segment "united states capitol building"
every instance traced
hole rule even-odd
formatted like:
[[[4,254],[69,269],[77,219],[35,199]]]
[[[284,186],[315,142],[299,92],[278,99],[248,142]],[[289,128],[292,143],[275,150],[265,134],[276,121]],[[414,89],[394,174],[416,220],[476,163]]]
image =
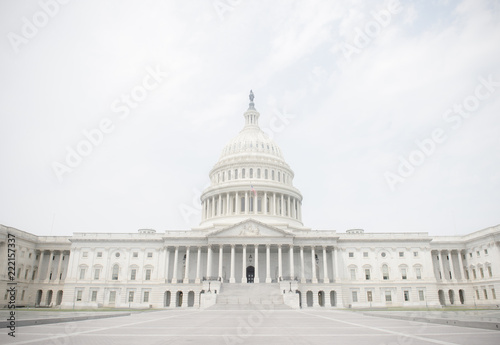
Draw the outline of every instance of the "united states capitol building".
[[[210,185],[201,195],[202,217],[199,226],[188,231],[158,231],[143,228],[136,233],[74,233],[72,237],[38,236],[0,224],[0,286],[6,293],[8,286],[7,259],[8,233],[16,237],[16,256],[15,279],[17,283],[16,305],[70,308],[115,307],[120,308],[214,308],[235,305],[270,305],[297,308],[426,307],[495,305],[500,303],[497,296],[500,290],[500,225],[481,230],[462,236],[430,236],[426,233],[366,233],[359,228],[343,232],[310,230],[302,221],[302,194],[293,184],[294,173],[285,160],[280,148],[258,127],[259,113],[255,108],[251,92],[249,109],[244,113],[245,126],[223,149],[219,160],[210,171]],[[7,306],[9,295],[0,294],[0,306]]]

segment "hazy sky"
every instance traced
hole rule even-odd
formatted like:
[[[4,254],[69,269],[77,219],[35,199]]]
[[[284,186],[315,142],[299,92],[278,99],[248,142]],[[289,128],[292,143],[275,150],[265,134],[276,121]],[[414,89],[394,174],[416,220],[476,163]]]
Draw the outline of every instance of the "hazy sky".
[[[138,228],[187,229],[199,223],[199,195],[208,182],[208,175],[225,145],[243,126],[249,90],[253,89],[261,126],[274,137],[295,174],[294,185],[303,193],[303,223],[313,229],[330,229],[342,232],[353,227],[370,232],[398,232],[423,231],[435,235],[463,234],[500,224],[500,1],[461,1],[294,1],[210,0],[188,1],[70,1],[64,4],[51,0],[32,1],[0,0],[0,223],[40,235],[70,235],[74,232],[136,232]],[[72,151],[86,153],[79,162]]]

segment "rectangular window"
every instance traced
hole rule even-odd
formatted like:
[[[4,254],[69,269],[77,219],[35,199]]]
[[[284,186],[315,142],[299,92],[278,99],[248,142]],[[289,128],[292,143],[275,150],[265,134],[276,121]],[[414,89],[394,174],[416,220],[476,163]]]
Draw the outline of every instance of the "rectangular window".
[[[149,302],[149,291],[145,291],[144,294],[143,298],[143,302]]]
[[[133,252],[133,257],[136,258],[138,257],[138,252]]]
[[[356,280],[356,269],[352,268],[354,269],[350,269],[350,272],[351,280]]]
[[[80,275],[79,279],[83,280],[84,278],[85,280],[85,269],[83,268],[81,269],[80,270]]]
[[[386,302],[391,302],[392,300],[392,298],[391,291],[385,291],[385,298]]]
[[[418,257],[418,251],[414,251],[413,253],[414,257]]]
[[[404,296],[404,301],[409,301],[410,299],[410,295],[408,290],[404,290],[403,292]]]
[[[145,280],[150,280],[151,278],[151,269],[147,269],[145,275]]]
[[[22,290],[21,299],[22,302],[24,299],[25,294],[25,290]]]
[[[82,292],[82,290],[78,290],[77,292],[76,301],[82,301],[83,290]]]
[[[373,298],[372,297],[372,291],[367,291],[367,300],[368,302],[372,302]]]
[[[91,294],[91,300],[92,302],[96,302],[97,300],[97,290],[93,290]]]
[[[415,269],[416,273],[416,279],[421,279],[422,277],[421,272],[421,268],[417,268]]]
[[[405,280],[407,279],[407,272],[405,268],[402,268],[401,271],[402,279]]]
[[[487,268],[489,276],[490,277],[492,277],[492,270],[491,266],[488,266]]]
[[[100,258],[102,257],[102,252],[97,252],[97,257]]]
[[[240,212],[245,212],[245,197],[241,197],[240,208]]]
[[[94,280],[98,280],[100,275],[100,269],[95,269],[94,274]]]
[[[473,278],[476,279],[477,279],[476,270],[474,269],[472,269],[473,274]]]
[[[399,252],[399,257],[404,257],[404,252]]]
[[[367,258],[368,256],[368,252],[363,252],[363,257]]]
[[[262,211],[262,199],[260,196],[257,200],[257,212],[261,213]]]
[[[492,299],[496,299],[496,293],[494,288],[492,288],[491,291],[492,295]]]
[[[357,291],[352,291],[352,302],[358,302],[358,300]]]
[[[480,300],[480,297],[479,290],[475,290],[477,299]]]
[[[484,298],[487,300],[488,299],[487,290],[485,289],[483,289]]]
[[[488,255],[488,250],[486,249],[484,249],[484,254],[487,255]]]
[[[133,302],[134,296],[134,292],[132,291],[129,292],[128,301],[129,303]]]
[[[116,291],[110,291],[109,299],[109,303],[115,303],[116,297]]]
[[[482,267],[480,267],[480,272],[481,278],[484,278],[484,271]]]
[[[370,269],[365,269],[365,278],[366,280],[370,280]]]
[[[87,253],[86,251],[82,253],[82,255],[84,258],[88,257],[88,251]]]
[[[148,252],[147,255],[148,258],[152,258],[153,257],[153,253],[152,252]]]
[[[130,280],[135,280],[136,278],[136,271],[137,273],[136,269],[132,269],[131,271],[131,275]]]
[[[471,259],[472,257],[472,253],[473,252],[469,253]]]
[[[480,252],[478,251],[476,251],[477,257],[480,257]]]
[[[27,280],[29,272],[29,271],[30,270],[26,269],[24,277],[25,280]]]
[[[466,269],[465,271],[466,279],[469,280],[470,279],[469,275],[469,271]]]
[[[419,296],[419,300],[422,301],[424,301],[425,297],[424,296],[424,292],[423,290],[419,290],[418,292]]]
[[[349,254],[348,254],[350,258],[353,258],[354,257],[354,253],[353,252],[349,252]]]

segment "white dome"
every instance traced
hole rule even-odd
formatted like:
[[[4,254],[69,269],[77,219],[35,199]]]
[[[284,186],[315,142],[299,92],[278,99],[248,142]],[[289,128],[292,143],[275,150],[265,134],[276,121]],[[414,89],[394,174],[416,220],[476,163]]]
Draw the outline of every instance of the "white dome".
[[[294,174],[285,161],[281,150],[276,143],[263,132],[258,125],[260,115],[254,107],[253,96],[251,92],[249,109],[244,113],[245,125],[238,135],[229,141],[223,149],[219,159],[210,172],[211,185],[202,194],[201,199],[203,212],[200,227],[210,228],[238,223],[250,217],[271,224],[284,227],[302,228],[301,213],[302,194],[292,185]]]

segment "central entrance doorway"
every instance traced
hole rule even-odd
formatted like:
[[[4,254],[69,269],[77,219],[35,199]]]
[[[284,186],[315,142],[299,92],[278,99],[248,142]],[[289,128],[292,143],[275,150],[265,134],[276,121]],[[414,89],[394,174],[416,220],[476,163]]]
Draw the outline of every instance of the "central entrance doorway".
[[[248,266],[246,269],[246,275],[247,283],[254,283],[254,278],[255,270],[254,266]]]

